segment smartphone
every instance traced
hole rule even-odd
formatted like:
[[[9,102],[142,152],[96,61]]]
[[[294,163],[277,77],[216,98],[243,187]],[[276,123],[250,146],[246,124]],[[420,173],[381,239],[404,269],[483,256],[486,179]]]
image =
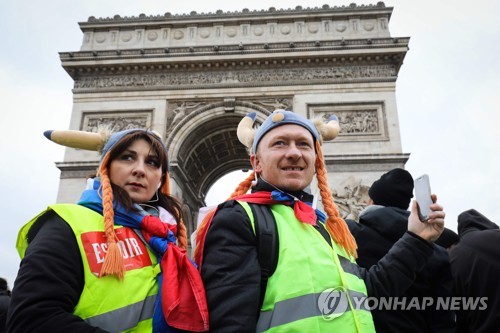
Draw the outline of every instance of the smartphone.
[[[422,222],[428,221],[431,211],[430,206],[433,202],[431,196],[431,192],[429,178],[428,174],[425,174],[415,179],[414,183],[415,195],[416,200],[418,204],[419,217]]]

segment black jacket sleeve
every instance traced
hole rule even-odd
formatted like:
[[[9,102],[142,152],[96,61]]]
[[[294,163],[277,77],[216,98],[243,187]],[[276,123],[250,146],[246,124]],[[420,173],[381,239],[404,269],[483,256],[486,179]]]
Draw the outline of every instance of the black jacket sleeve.
[[[90,326],[80,318],[72,314],[73,310],[79,300],[84,284],[83,264],[75,237],[69,225],[54,212],[49,211],[38,219],[32,227],[28,235],[29,244],[25,256],[21,262],[19,272],[14,284],[7,322],[7,332],[13,333],[60,332],[84,333],[89,332],[106,332],[100,329]]]
[[[435,246],[435,250],[433,256],[424,270],[429,270],[430,278],[428,282],[430,289],[430,293],[434,298],[434,305],[423,313],[429,326],[429,332],[434,333],[452,333],[456,332],[456,328],[455,315],[454,311],[441,309],[436,302],[439,298],[444,300],[449,299],[454,296],[452,288],[453,284],[453,280],[451,272],[451,267],[448,254],[446,250],[439,246]]]
[[[216,214],[208,231],[205,242],[203,263],[201,272],[205,287],[210,315],[210,324],[211,332],[255,332],[258,315],[260,291],[260,279],[261,275],[254,235],[249,218],[243,208],[233,201],[223,205]]]
[[[406,232],[400,240],[396,242],[387,254],[375,265],[367,269],[359,267],[361,275],[366,283],[368,296],[378,297],[399,296],[403,295],[406,291],[414,282],[417,274],[426,264],[433,253],[434,246],[426,241],[410,232]]]

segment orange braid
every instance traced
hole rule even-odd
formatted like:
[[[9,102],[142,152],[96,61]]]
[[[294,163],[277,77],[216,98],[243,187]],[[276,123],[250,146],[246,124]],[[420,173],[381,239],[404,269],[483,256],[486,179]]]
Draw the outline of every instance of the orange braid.
[[[316,162],[316,168],[318,183],[325,211],[328,217],[326,223],[326,227],[336,242],[345,249],[348,254],[357,258],[357,246],[354,238],[349,230],[347,225],[340,215],[334,202],[332,194],[327,182],[327,175],[320,143],[316,140],[316,151],[317,155]]]
[[[108,248],[100,274],[100,277],[108,275],[114,275],[120,279],[124,279],[125,269],[122,255],[117,243],[117,237],[114,231],[113,193],[106,165],[109,158],[109,154],[106,154],[101,163],[101,166],[98,173],[101,178],[101,185],[104,221],[105,233]]]
[[[252,172],[246,179],[241,182],[229,197],[226,201],[238,196],[245,194],[246,194],[251,187],[255,176],[255,172]]]
[[[200,224],[196,236],[196,246],[194,255],[194,259],[197,264],[201,267],[201,263],[203,254],[203,251],[206,234],[208,232],[209,222],[212,221],[214,214],[215,216],[216,208],[209,211]],[[247,193],[251,186],[255,176],[253,171],[246,179],[241,182],[229,197],[226,201],[230,200],[233,198]]]
[[[196,246],[193,257],[200,269],[201,265],[203,256],[203,251],[206,235],[208,231],[209,223],[213,218],[216,212],[216,208],[212,209],[206,214],[197,230],[196,236],[195,238]]]
[[[170,178],[168,173],[166,173],[165,177],[165,181],[161,189],[162,193],[167,194],[165,195],[170,195]]]
[[[178,228],[178,232],[177,236],[178,242],[178,246],[182,249],[187,250],[187,233],[185,225],[183,222],[182,217],[177,224]]]

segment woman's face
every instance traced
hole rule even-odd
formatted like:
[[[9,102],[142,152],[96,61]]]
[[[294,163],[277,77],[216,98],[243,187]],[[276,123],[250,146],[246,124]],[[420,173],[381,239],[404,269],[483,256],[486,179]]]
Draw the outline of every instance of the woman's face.
[[[110,179],[112,183],[120,187],[126,191],[134,202],[139,203],[144,203],[150,200],[154,195],[161,183],[162,170],[161,168],[160,159],[152,149],[150,143],[143,139],[138,139],[120,154],[110,163],[109,172]]]

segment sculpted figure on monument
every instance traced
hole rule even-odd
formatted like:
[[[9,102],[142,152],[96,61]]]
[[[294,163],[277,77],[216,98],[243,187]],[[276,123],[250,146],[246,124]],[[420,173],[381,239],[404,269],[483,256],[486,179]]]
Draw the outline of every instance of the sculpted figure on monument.
[[[174,117],[171,123],[171,127],[173,126],[186,116],[190,112],[186,111],[189,109],[193,109],[204,103],[199,103],[181,102],[183,103],[179,103],[175,104],[178,105],[173,109]]]
[[[109,128],[111,132],[116,132],[126,130],[133,128],[147,128],[148,126],[146,117],[121,118],[122,117],[98,117],[94,118],[90,118],[85,129],[84,130],[88,132],[97,133],[100,129],[104,127]]]
[[[361,180],[356,180],[352,175],[340,185],[338,191],[333,188],[332,192],[335,202],[339,208],[339,212],[344,219],[357,219],[361,210],[366,206],[369,198],[368,194],[369,186],[363,185],[361,184]]]
[[[292,103],[290,99],[282,98],[278,98],[274,99],[271,99],[254,102],[257,104],[273,107],[269,110],[271,111],[275,111],[273,110],[281,109],[292,110]]]
[[[338,112],[338,118],[342,125],[341,133],[375,133],[379,131],[379,127],[377,115],[377,110],[357,110],[359,111]],[[324,115],[327,117],[330,115]]]

